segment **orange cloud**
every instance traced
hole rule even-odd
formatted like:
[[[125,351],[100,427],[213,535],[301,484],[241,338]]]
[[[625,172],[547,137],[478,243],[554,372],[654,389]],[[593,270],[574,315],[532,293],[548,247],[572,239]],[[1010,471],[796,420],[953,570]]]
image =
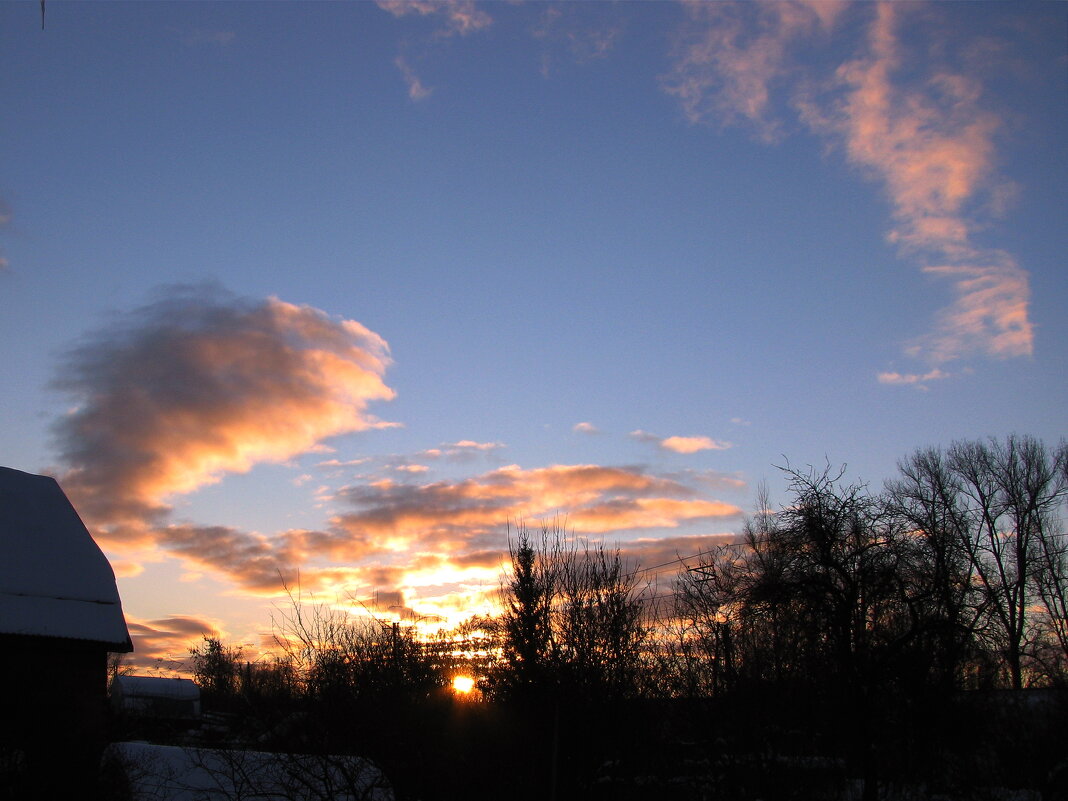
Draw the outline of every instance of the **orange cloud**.
[[[665,449],[686,454],[694,453],[703,450],[721,450],[731,447],[730,443],[714,440],[706,436],[691,436],[687,437],[677,436],[670,436],[661,441],[660,446]]]
[[[334,320],[321,311],[272,298],[260,303],[240,301],[213,290],[178,288],[165,299],[124,316],[71,353],[56,384],[74,396],[77,407],[55,426],[66,470],[60,481],[104,541],[123,541],[145,536],[147,526],[161,524],[169,510],[165,499],[217,481],[227,473],[244,472],[260,462],[280,462],[314,449],[323,438],[382,425],[366,411],[371,401],[392,399],[394,393],[381,378],[390,362],[386,341],[353,320]]]
[[[694,488],[675,479],[651,475],[638,468],[589,465],[560,465],[529,470],[510,465],[471,479],[451,483],[443,481],[424,484],[399,484],[386,480],[367,486],[354,486],[341,490],[337,496],[356,510],[337,516],[332,522],[334,531],[324,537],[313,533],[305,546],[340,560],[377,552],[462,553],[471,549],[502,548],[504,526],[518,519],[544,519],[557,516],[578,531],[601,534],[656,527],[675,527],[690,520],[739,516],[741,510],[730,504],[702,499]]]
[[[722,450],[732,448],[732,443],[716,440],[706,436],[671,436],[665,438],[639,429],[631,432],[630,436],[636,440],[652,443],[663,449],[683,454],[690,454],[704,450]]]

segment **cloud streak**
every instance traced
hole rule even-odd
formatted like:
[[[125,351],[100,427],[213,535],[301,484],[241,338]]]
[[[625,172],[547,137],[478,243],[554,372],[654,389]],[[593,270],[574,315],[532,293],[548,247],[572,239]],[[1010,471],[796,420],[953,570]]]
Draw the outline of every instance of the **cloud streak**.
[[[893,225],[887,236],[904,257],[917,261],[925,275],[951,283],[953,302],[937,315],[933,329],[913,342],[905,352],[935,367],[975,353],[1001,358],[1031,355],[1034,335],[1028,312],[1029,278],[1010,253],[976,245],[976,235],[984,226],[982,216],[997,206],[1007,187],[995,176],[995,139],[1003,122],[984,105],[983,86],[977,77],[944,65],[918,75],[898,32],[915,15],[912,40],[938,37],[913,5],[896,3],[860,4],[783,2],[779,3],[702,3],[689,6],[690,21],[676,49],[673,71],[664,79],[664,90],[676,98],[690,122],[747,123],[766,141],[782,136],[781,112],[772,105],[775,94],[786,94],[806,126],[840,146],[848,161],[883,186],[892,207]],[[834,64],[829,73],[797,59],[795,47],[852,27],[839,24],[847,12],[865,22],[865,37],[856,57]],[[943,53],[953,44],[939,40]]]
[[[316,551],[326,550],[334,560],[361,558],[371,553],[404,550],[429,553],[462,552],[485,547],[502,547],[504,527],[519,519],[534,520],[561,517],[571,529],[581,533],[602,535],[651,528],[674,528],[688,521],[737,517],[742,511],[732,504],[705,499],[694,488],[678,480],[649,474],[637,467],[609,467],[594,465],[561,465],[525,470],[513,464],[463,481],[402,484],[386,480],[341,490],[337,497],[353,509],[333,519],[334,534],[326,541],[313,544]]]
[[[121,541],[146,535],[148,527],[161,524],[169,512],[166,499],[218,481],[224,474],[245,472],[259,462],[280,462],[311,450],[325,438],[381,425],[367,410],[370,403],[394,397],[382,379],[390,360],[386,341],[355,321],[335,319],[316,309],[271,298],[260,303],[240,300],[213,289],[184,287],[172,290],[165,299],[117,317],[112,324],[90,336],[86,343],[67,354],[55,385],[75,398],[76,408],[56,424],[56,437],[66,469],[60,481],[105,541]]]
[[[398,18],[414,15],[421,17],[442,17],[446,26],[438,31],[438,36],[466,35],[483,29],[492,25],[492,17],[470,0],[377,0],[377,6]]]

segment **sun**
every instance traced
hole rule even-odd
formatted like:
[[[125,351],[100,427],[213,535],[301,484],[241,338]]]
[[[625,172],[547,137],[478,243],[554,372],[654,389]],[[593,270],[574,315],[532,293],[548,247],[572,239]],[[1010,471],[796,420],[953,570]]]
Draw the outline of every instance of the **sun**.
[[[460,694],[466,695],[472,692],[476,683],[472,677],[462,675],[458,675],[453,678],[452,685],[454,691]]]

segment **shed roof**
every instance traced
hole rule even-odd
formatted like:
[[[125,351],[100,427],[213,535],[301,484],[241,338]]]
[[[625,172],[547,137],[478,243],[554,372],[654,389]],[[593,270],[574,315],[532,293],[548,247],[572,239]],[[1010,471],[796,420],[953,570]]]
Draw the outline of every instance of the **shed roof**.
[[[55,479],[0,466],[0,633],[92,641],[107,645],[111,651],[132,651],[132,645],[126,625],[112,568]]]

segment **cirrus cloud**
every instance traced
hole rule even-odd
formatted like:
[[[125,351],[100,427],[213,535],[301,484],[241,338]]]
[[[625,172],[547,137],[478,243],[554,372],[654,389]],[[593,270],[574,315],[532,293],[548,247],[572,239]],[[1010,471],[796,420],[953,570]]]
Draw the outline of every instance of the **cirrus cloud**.
[[[949,282],[954,300],[938,315],[932,331],[915,339],[905,352],[935,367],[975,353],[1000,358],[1031,355],[1034,332],[1029,317],[1029,276],[1009,253],[976,244],[976,234],[987,226],[984,217],[997,212],[1013,188],[996,175],[996,139],[1003,121],[986,103],[982,83],[975,67],[953,65],[954,47],[968,48],[931,22],[938,15],[925,5],[884,2],[852,4],[788,1],[775,3],[693,3],[676,49],[673,68],[664,79],[664,90],[677,99],[688,121],[750,124],[764,140],[773,141],[783,134],[783,107],[772,104],[777,95],[788,98],[803,124],[841,149],[849,163],[883,187],[891,205],[893,224],[886,237],[904,257],[917,261],[924,274]],[[797,44],[865,31],[854,58],[804,63],[796,55]],[[920,74],[899,31],[910,23],[910,43],[942,56],[940,64]],[[847,15],[860,22],[861,28],[839,23]]]

